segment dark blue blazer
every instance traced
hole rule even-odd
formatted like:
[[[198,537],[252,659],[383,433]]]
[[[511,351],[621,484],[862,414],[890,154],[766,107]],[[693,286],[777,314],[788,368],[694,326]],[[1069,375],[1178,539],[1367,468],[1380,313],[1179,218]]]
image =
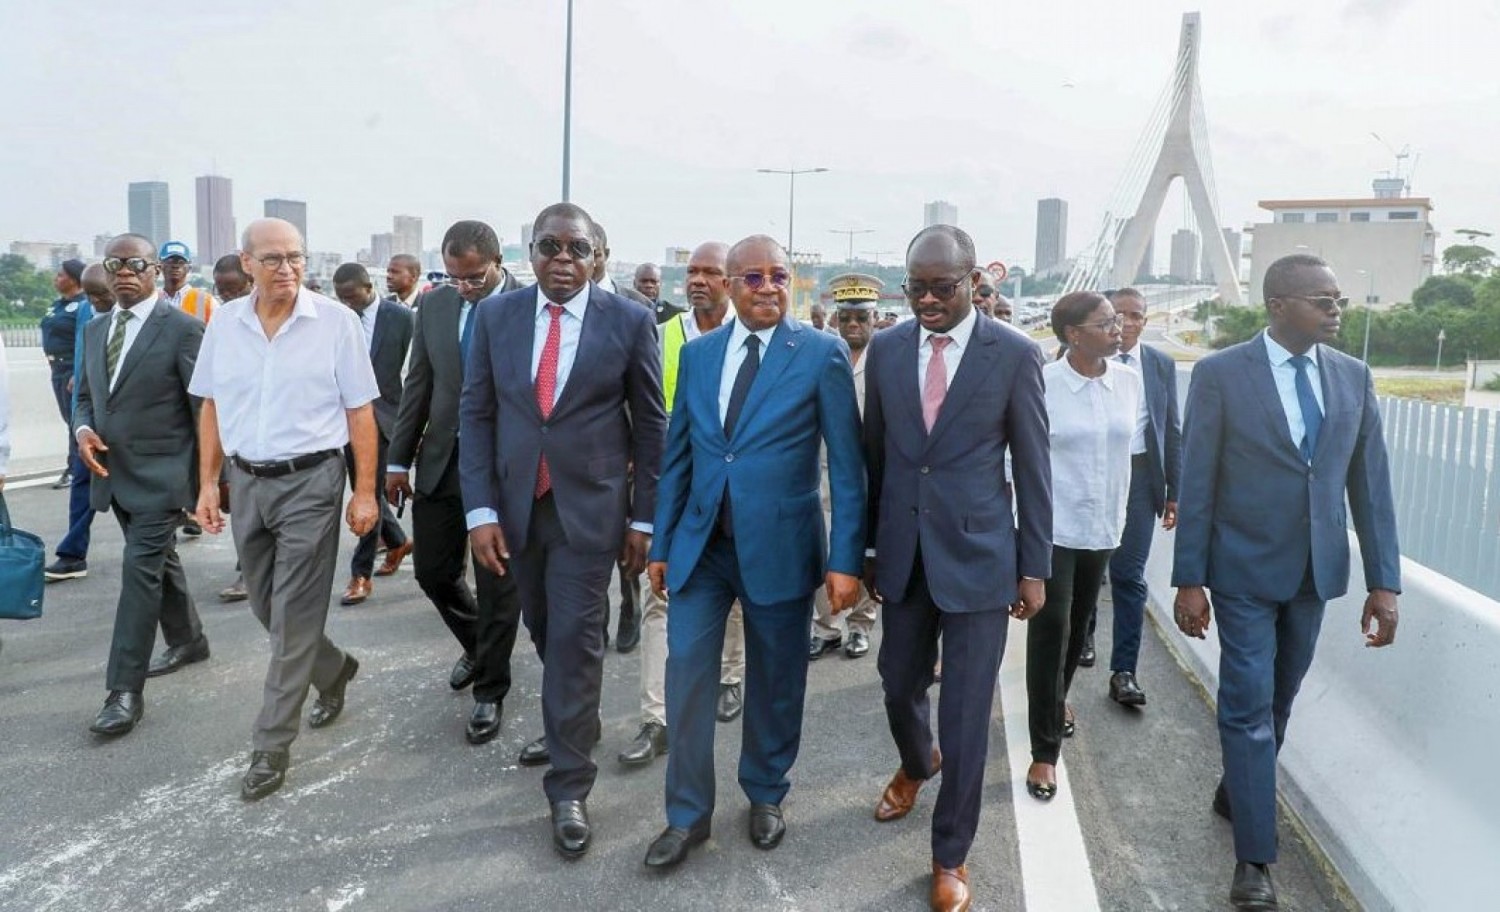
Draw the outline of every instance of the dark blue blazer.
[[[1283,602],[1297,594],[1310,562],[1318,596],[1326,602],[1347,592],[1350,560],[1345,495],[1360,543],[1367,587],[1400,591],[1400,558],[1387,458],[1372,376],[1365,364],[1329,347],[1318,346],[1325,414],[1310,467],[1292,439],[1273,377],[1262,334],[1198,361],[1189,386],[1183,433],[1183,479],[1175,544],[1173,586],[1204,586],[1223,593]]]
[[[1181,447],[1181,430],[1178,401],[1176,364],[1168,355],[1142,342],[1138,347],[1149,418],[1149,432],[1147,436],[1147,451],[1151,472],[1151,488],[1153,509],[1159,517],[1164,511],[1166,502],[1177,500],[1180,483]]]
[[[686,344],[681,350],[676,391],[661,475],[651,560],[668,562],[668,589],[683,587],[695,568],[711,536],[726,487],[733,500],[734,542],[745,590],[753,603],[770,604],[805,597],[821,585],[826,568],[857,577],[863,568],[865,476],[860,444],[860,421],[850,362],[840,338],[808,329],[790,317],[776,327],[731,438],[726,439],[719,413],[719,390],[732,324],[727,324]],[[820,441],[826,442],[832,502],[832,534],[826,538],[820,494]]]
[[[923,420],[918,375],[919,324],[913,319],[877,333],[866,352],[865,450],[870,482],[870,543],[877,552],[876,586],[886,600],[904,601],[919,544],[928,586],[936,605],[948,612],[1002,611],[1016,600],[1020,576],[1048,579],[1051,572],[1052,506],[1048,424],[1040,348],[1030,339],[989,319],[979,318],[930,435]],[[1019,509],[1019,532],[1015,526],[1004,474],[1006,449],[1011,451],[1015,498]]]
[[[620,549],[628,522],[652,522],[666,421],[661,380],[661,361],[652,311],[591,284],[575,362],[548,418],[544,420],[536,400],[531,368],[538,286],[487,297],[478,304],[460,405],[460,480],[465,510],[496,508],[511,553],[526,546],[540,456],[546,454],[558,513],[570,546],[578,551],[612,551]]]

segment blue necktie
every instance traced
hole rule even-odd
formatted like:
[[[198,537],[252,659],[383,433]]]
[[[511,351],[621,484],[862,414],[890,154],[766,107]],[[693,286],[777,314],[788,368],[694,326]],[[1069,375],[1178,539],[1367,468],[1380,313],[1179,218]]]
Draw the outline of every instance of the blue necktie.
[[[1310,465],[1314,457],[1316,444],[1323,416],[1311,385],[1307,370],[1312,360],[1304,354],[1291,357],[1290,362],[1296,370],[1295,389],[1305,428],[1305,435],[1300,444],[1301,454]]]
[[[1127,353],[1122,352],[1118,356],[1118,360],[1122,363],[1128,365],[1131,363],[1131,356]]]
[[[472,337],[475,313],[478,305],[470,305],[461,332],[460,342],[462,366],[466,368]]]

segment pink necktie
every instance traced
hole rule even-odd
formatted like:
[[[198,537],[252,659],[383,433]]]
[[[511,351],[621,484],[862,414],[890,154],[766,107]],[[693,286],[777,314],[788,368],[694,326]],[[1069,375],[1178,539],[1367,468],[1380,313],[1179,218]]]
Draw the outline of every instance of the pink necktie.
[[[937,419],[946,394],[947,384],[947,374],[943,352],[952,339],[943,335],[934,335],[930,337],[932,351],[926,370],[922,394],[922,409],[926,429],[930,433]]]
[[[548,303],[546,306],[551,316],[547,337],[540,358],[535,384],[537,403],[544,420],[549,417],[554,405],[560,353],[562,305]],[[539,499],[551,490],[550,471],[544,453],[540,459],[534,496]]]

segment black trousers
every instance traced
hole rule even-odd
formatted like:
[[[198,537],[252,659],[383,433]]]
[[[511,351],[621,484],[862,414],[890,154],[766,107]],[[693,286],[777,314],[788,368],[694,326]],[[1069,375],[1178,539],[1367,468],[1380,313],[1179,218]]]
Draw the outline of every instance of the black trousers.
[[[378,443],[375,486],[376,497],[380,511],[380,519],[373,528],[359,539],[351,559],[351,576],[368,578],[372,575],[378,543],[383,541],[387,547],[398,547],[406,543],[407,537],[384,494],[389,440],[382,434],[378,434]],[[355,487],[355,467],[352,446],[346,445],[344,452],[351,490]]]
[[[1097,599],[1113,550],[1079,550],[1054,545],[1052,555],[1052,575],[1045,585],[1045,604],[1042,610],[1028,622],[1027,645],[1027,680],[1030,737],[1033,762],[1055,764],[1060,754],[1065,700],[1085,642],[1089,621],[1096,609]]]
[[[511,659],[520,621],[520,599],[513,575],[500,577],[474,563],[475,591],[471,591],[465,577],[470,551],[460,484],[456,449],[439,483],[430,495],[417,494],[412,505],[414,551],[413,560],[416,580],[467,655],[475,659],[477,671],[472,693],[476,700],[501,702],[511,687]]]
[[[142,692],[159,622],[168,647],[189,644],[202,635],[202,626],[187,585],[183,568],[176,549],[175,532],[182,520],[181,510],[147,513],[126,511],[117,503],[112,506],[125,538],[121,575],[121,586],[106,676],[107,690]]]

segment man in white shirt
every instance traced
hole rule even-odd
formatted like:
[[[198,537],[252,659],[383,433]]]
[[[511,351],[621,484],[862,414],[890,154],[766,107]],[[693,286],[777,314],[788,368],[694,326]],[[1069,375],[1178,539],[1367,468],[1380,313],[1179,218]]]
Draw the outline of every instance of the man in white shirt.
[[[242,264],[255,282],[252,294],[224,306],[206,335],[189,391],[201,398],[199,523],[211,533],[224,530],[217,484],[226,453],[230,461],[229,486],[234,512],[233,532],[254,614],[271,635],[272,654],[266,679],[264,704],[253,729],[253,753],[240,795],[256,801],[281,787],[310,683],[319,692],[307,722],[315,728],[330,724],[342,713],[346,686],[360,667],[353,657],[334,646],[324,632],[337,551],[345,466],[339,455],[347,443],[354,452],[356,487],[344,516],[354,535],[365,535],[380,518],[375,495],[377,433],[372,403],[380,395],[358,317],[343,305],[301,287],[307,256],[296,226],[278,218],[253,221],[242,236]]]

